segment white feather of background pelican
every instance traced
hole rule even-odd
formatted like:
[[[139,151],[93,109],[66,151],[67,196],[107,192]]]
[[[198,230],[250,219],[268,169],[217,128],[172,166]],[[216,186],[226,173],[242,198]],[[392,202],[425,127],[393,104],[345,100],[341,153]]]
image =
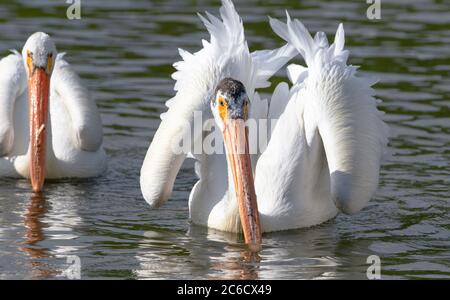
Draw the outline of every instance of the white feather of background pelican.
[[[47,34],[39,32],[30,36],[23,49],[22,55],[15,51],[0,61],[0,177],[20,177],[31,178],[33,191],[41,191],[45,179],[93,177],[101,174],[106,169],[106,156],[102,146],[103,140],[103,132],[101,120],[95,101],[91,99],[87,90],[73,69],[64,59],[64,54],[57,54],[55,45]]]
[[[184,61],[174,64],[178,71],[174,75],[176,96],[168,102],[169,111],[162,117],[162,122],[153,139],[141,170],[141,187],[145,200],[153,207],[163,204],[170,196],[176,176],[185,158],[186,154],[174,154],[171,149],[177,144],[185,122],[194,123],[194,111],[201,111],[205,115],[213,118],[223,133],[226,154],[192,155],[196,160],[196,170],[199,180],[192,189],[189,200],[190,219],[195,223],[224,231],[239,232],[243,229],[246,243],[260,243],[260,233],[312,226],[334,218],[339,211],[351,214],[363,208],[376,190],[382,154],[387,142],[387,128],[380,116],[370,81],[356,76],[356,67],[346,65],[348,53],[344,48],[344,30],[340,25],[333,45],[329,46],[325,34],[320,32],[313,39],[300,21],[288,19],[287,25],[271,19],[273,30],[288,43],[285,47],[272,51],[259,51],[250,54],[245,40],[242,22],[230,1],[225,0],[221,9],[221,20],[209,14],[207,19],[201,17],[211,36],[211,42],[203,42],[204,49],[194,54],[179,50]],[[279,119],[272,133],[267,149],[260,149],[261,155],[230,155],[231,150],[238,145],[256,139],[258,134],[247,136],[235,120],[257,119]],[[290,89],[285,82],[277,86],[269,103],[261,99],[255,89],[269,86],[267,80],[292,58],[299,54],[305,59],[307,67],[292,65],[288,67],[288,75],[294,86]],[[252,170],[245,168],[251,156]],[[204,136],[194,136],[193,141],[204,138]]]

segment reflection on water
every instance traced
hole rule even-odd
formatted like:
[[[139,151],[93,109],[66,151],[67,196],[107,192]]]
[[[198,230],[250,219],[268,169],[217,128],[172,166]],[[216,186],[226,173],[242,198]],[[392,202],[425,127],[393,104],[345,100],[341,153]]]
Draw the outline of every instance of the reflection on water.
[[[30,267],[33,277],[46,278],[56,275],[54,270],[51,270],[47,264],[39,260],[40,259],[45,258],[49,256],[48,249],[36,247],[36,244],[44,240],[43,225],[41,219],[46,212],[45,199],[42,194],[38,193],[31,196],[27,210],[24,216],[24,225],[26,229],[25,236],[26,240],[22,242],[23,246],[19,248],[31,258]]]
[[[210,270],[207,279],[259,279],[259,267],[261,260],[260,255],[247,250],[238,237],[231,234],[218,232],[211,233],[208,229],[200,228],[196,226],[192,226],[184,238],[176,237],[168,237],[153,231],[146,231],[144,234],[145,238],[141,244],[147,247],[141,246],[142,251],[135,257],[140,263],[140,267],[135,274],[138,278],[151,278],[155,279],[162,278],[170,279],[177,278],[179,279],[204,278],[204,269]],[[174,252],[170,253],[164,245],[173,247]],[[154,250],[159,247],[161,252]],[[144,249],[152,249],[150,252]]]
[[[21,264],[15,267],[24,268],[28,271],[23,277],[28,278],[50,278],[61,277],[66,267],[66,259],[74,250],[80,248],[64,242],[76,239],[79,237],[73,234],[73,229],[78,224],[80,220],[73,206],[64,204],[64,202],[54,202],[44,195],[44,193],[31,193],[28,200],[23,205],[23,212],[16,211],[17,216],[23,220],[23,224],[10,224],[12,229],[19,227],[23,228],[19,235],[20,239],[15,244],[17,248],[23,255],[24,264]],[[17,269],[12,269],[10,272],[16,273]]]
[[[367,256],[375,254],[381,257],[383,278],[450,278],[449,178],[450,146],[450,63],[448,49],[450,34],[449,5],[444,1],[390,1],[382,4],[382,21],[367,21],[365,2],[294,0],[260,2],[256,0],[235,2],[244,20],[250,47],[254,49],[279,47],[281,41],[270,33],[266,15],[283,18],[286,7],[313,31],[323,30],[332,36],[339,22],[344,22],[351,64],[361,66],[362,75],[379,79],[376,89],[391,130],[390,150],[381,174],[380,189],[367,208],[355,216],[342,216],[314,228],[264,235],[263,248],[258,257],[250,255],[238,236],[189,225],[187,201],[190,189],[196,181],[191,162],[187,162],[178,177],[171,200],[159,210],[150,210],[142,198],[139,188],[139,171],[151,137],[159,124],[159,114],[165,110],[164,102],[173,96],[172,63],[178,60],[178,47],[195,52],[207,35],[195,13],[207,10],[217,12],[219,0],[186,1],[101,0],[83,1],[81,21],[67,21],[65,1],[21,0],[2,3],[0,13],[0,55],[4,56],[10,48],[20,49],[28,36],[37,29],[53,34],[59,50],[68,52],[66,57],[80,74],[99,104],[105,127],[105,145],[110,159],[108,173],[103,177],[86,180],[65,180],[47,183],[44,196],[31,195],[27,180],[0,180],[0,278],[60,278],[67,268],[66,256],[80,256],[82,278],[170,279],[305,279],[366,278]],[[282,80],[285,72],[281,72],[274,82]]]
[[[336,235],[333,230],[333,223],[326,223],[314,229],[292,231],[265,235],[263,249],[260,253],[254,253],[248,250],[242,242],[242,238],[237,235],[204,228],[195,225],[191,226],[186,234],[178,234],[166,232],[148,231],[144,232],[144,238],[139,242],[140,246],[136,258],[140,264],[134,275],[138,278],[163,278],[174,279],[205,278],[205,270],[207,270],[207,279],[224,279],[228,280],[241,279],[284,279],[295,278],[299,279],[344,278],[346,274],[338,274],[339,266],[343,266],[347,263],[338,257],[350,249],[347,248],[340,253],[339,244],[335,243]],[[364,264],[366,256],[359,260],[359,264]],[[355,243],[355,249],[361,246]],[[361,268],[361,272],[365,273],[365,269]]]
[[[40,258],[48,256],[48,249],[34,248],[35,244],[43,240],[44,240],[43,225],[41,219],[44,215],[46,211],[45,203],[45,199],[41,193],[38,193],[31,196],[24,219],[24,223],[26,230],[25,236],[26,240],[23,242],[24,246],[21,249],[29,255],[34,258]]]

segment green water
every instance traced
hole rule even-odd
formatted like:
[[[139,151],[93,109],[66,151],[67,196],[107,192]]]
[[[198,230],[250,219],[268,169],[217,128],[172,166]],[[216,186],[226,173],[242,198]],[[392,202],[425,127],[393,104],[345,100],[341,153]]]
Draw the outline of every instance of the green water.
[[[449,221],[450,151],[450,5],[444,1],[382,1],[382,20],[367,20],[365,1],[234,1],[244,21],[251,49],[274,48],[282,44],[270,30],[266,15],[283,18],[285,8],[294,16],[300,18],[311,31],[323,30],[332,36],[340,22],[344,23],[351,64],[361,65],[362,74],[380,79],[376,89],[391,129],[390,150],[381,173],[380,187],[375,197],[361,213],[351,217],[342,215],[327,223],[313,228],[266,235],[259,261],[249,258],[240,238],[189,224],[187,201],[190,190],[196,181],[191,162],[185,165],[179,175],[170,201],[159,210],[150,210],[139,192],[139,170],[151,138],[159,124],[159,114],[165,110],[164,101],[173,96],[172,63],[179,60],[177,48],[195,51],[201,47],[201,39],[209,37],[195,13],[207,10],[217,13],[220,1],[196,1],[82,0],[82,19],[70,21],[66,17],[67,4],[62,0],[0,1],[0,55],[5,56],[11,48],[20,49],[28,36],[35,31],[45,31],[54,37],[59,51],[68,53],[66,57],[80,74],[100,107],[105,127],[105,146],[110,159],[108,172],[104,177],[82,181],[60,181],[47,184],[44,198],[31,197],[28,181],[0,180],[0,278],[63,278],[61,274],[67,267],[66,256],[76,255],[81,259],[81,279],[100,278],[247,279],[366,278],[367,256],[380,255],[382,278],[450,278],[450,225]],[[274,82],[282,80],[285,73],[281,72]]]

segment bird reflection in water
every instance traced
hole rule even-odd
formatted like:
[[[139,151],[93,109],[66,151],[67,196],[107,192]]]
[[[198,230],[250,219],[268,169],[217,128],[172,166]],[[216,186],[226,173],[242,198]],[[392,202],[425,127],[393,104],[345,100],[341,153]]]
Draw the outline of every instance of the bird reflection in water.
[[[259,279],[259,271],[261,259],[259,252],[253,250],[241,242],[239,234],[217,231],[212,229],[208,229],[207,238],[214,241],[219,241],[226,244],[225,251],[220,258],[211,260],[211,269],[220,272],[220,275],[210,275],[211,279],[226,280],[255,280]]]
[[[24,237],[25,241],[21,243],[22,246],[18,248],[31,258],[30,264],[33,277],[42,278],[46,278],[53,277],[59,273],[56,270],[52,269],[49,265],[41,260],[50,256],[48,252],[48,249],[38,246],[38,243],[44,240],[45,236],[43,232],[45,225],[41,220],[45,215],[47,211],[45,200],[45,196],[41,193],[33,193],[30,198],[24,217],[24,224],[26,229]]]

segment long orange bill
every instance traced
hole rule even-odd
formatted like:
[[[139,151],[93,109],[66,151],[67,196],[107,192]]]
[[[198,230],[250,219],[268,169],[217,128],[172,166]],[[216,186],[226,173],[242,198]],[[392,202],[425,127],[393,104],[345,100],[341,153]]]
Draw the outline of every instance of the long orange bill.
[[[29,102],[30,140],[31,150],[30,175],[33,192],[40,192],[43,187],[45,179],[46,151],[47,126],[49,110],[49,97],[50,77],[43,68],[34,68],[29,77]]]
[[[260,220],[255,191],[254,184],[248,140],[248,131],[243,120],[239,119],[230,119],[225,123],[224,138],[227,154],[228,161],[233,175],[235,191],[239,206],[239,210],[245,241],[249,245],[251,249],[259,250],[261,245],[261,229]]]

